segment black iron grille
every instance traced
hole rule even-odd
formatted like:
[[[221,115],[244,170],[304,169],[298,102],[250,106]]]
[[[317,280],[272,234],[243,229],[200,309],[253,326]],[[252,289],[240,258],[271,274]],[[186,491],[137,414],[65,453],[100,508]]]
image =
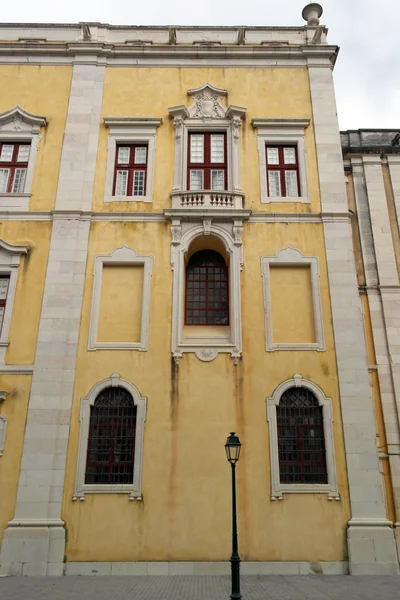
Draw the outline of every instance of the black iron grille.
[[[327,484],[327,476],[325,446],[322,409],[313,393],[305,388],[298,387],[287,390],[282,396],[277,411],[278,439],[280,478],[280,483],[298,483],[311,484],[316,483]]]
[[[211,250],[206,250],[195,253],[189,261],[187,268],[186,297],[186,316],[185,321],[187,325],[228,325],[229,321],[228,282],[228,270],[222,256],[216,252]]]
[[[133,482],[135,433],[136,427],[136,407],[129,392],[122,387],[111,387],[102,391],[96,399],[90,411],[90,422],[85,479],[85,484],[128,484]]]

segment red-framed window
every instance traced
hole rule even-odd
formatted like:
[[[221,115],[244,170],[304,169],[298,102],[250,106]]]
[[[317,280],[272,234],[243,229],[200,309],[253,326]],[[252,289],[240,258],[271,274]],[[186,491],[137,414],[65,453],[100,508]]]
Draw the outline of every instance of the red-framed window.
[[[186,270],[186,292],[185,325],[229,325],[229,292],[228,270],[224,258],[218,253],[211,250],[204,250],[194,253],[188,263]]]
[[[90,419],[85,478],[85,484],[132,484],[134,471],[134,452],[136,428],[136,409],[131,394],[122,387],[110,387],[102,391],[96,399],[90,411]]]
[[[298,159],[298,151],[297,146],[279,145],[266,145],[267,184],[269,197],[298,197],[301,195]]]
[[[148,150],[147,145],[140,144],[119,144],[116,149],[115,169],[113,191],[113,196],[146,196]]]
[[[29,143],[16,143],[15,142],[0,142],[0,193],[12,193],[16,194],[24,192],[26,176],[30,152],[31,147]]]
[[[5,309],[6,305],[10,279],[9,276],[0,275],[0,334],[2,329],[4,318]]]
[[[226,132],[190,132],[188,138],[187,179],[187,190],[227,190],[227,155]]]
[[[278,443],[279,457],[280,483],[292,484],[324,484],[328,483],[327,474],[325,443],[323,421],[323,407],[319,405],[318,400],[310,390],[301,387],[287,389],[281,397],[277,410]]]

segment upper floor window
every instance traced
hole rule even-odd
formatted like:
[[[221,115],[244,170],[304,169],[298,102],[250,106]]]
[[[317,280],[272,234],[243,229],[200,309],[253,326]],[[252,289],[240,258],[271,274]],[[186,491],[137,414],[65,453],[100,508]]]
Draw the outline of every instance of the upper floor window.
[[[281,484],[328,484],[326,458],[323,415],[323,410],[314,394],[309,389],[302,387],[292,387],[285,391],[280,398],[279,404],[276,408],[276,413],[278,433],[279,475]]]
[[[186,271],[186,302],[185,325],[229,325],[228,270],[224,258],[217,252],[210,250],[203,250],[193,254],[188,263]]]
[[[2,329],[5,311],[8,292],[10,280],[10,276],[0,276],[0,334]]]
[[[189,190],[227,190],[227,171],[226,132],[207,133],[189,132],[188,157],[187,165],[188,175],[187,185]]]
[[[117,145],[116,150],[115,169],[113,195],[117,197],[135,196],[142,197],[146,196],[147,162],[147,158],[148,150],[147,145],[141,145],[135,144],[127,145]]]
[[[298,160],[298,153],[297,146],[288,146],[280,145],[272,146],[266,145],[266,152],[268,197],[292,197],[296,198],[301,196],[300,189],[300,184]]]
[[[134,458],[137,408],[130,393],[124,388],[118,386],[104,389],[97,397],[90,409],[90,417],[85,478],[85,484],[131,484],[134,476]]]
[[[6,193],[19,194],[24,192],[31,146],[27,143],[0,142],[0,193]]]

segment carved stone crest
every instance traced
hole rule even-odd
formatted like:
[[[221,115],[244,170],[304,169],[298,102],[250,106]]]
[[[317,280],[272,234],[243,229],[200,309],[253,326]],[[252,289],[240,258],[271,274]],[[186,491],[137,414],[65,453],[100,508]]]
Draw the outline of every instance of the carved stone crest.
[[[227,108],[221,103],[221,98],[227,94],[227,91],[222,89],[216,88],[210,84],[207,83],[199,88],[189,90],[188,94],[193,98],[194,102],[188,109],[189,115],[192,118],[196,118],[206,120],[224,118],[226,113]]]

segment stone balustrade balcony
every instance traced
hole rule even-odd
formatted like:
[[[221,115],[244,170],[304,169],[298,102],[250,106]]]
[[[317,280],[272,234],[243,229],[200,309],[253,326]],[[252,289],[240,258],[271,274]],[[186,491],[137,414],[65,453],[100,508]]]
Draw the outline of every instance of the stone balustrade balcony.
[[[223,211],[227,209],[234,210],[240,210],[244,208],[244,194],[236,192],[226,191],[222,190],[218,191],[212,190],[200,190],[196,191],[183,191],[171,193],[172,203],[172,210],[189,209],[195,211],[214,210],[219,210]]]

